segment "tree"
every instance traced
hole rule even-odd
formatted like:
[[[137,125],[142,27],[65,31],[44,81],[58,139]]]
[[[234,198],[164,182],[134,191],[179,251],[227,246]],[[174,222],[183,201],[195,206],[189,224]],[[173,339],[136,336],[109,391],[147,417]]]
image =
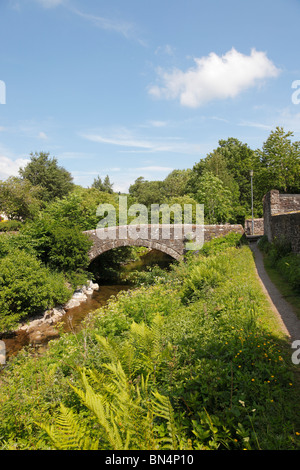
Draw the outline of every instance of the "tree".
[[[42,203],[41,198],[42,192],[41,187],[32,185],[29,180],[23,180],[17,177],[9,177],[5,182],[0,181],[0,213],[5,213],[9,219],[14,219],[23,221],[27,219],[32,219],[37,213],[41,207]]]
[[[108,175],[105,176],[103,183],[99,175],[98,176],[98,177],[94,179],[94,181],[92,184],[92,188],[98,189],[98,190],[112,194],[113,192],[113,183],[111,183]]]
[[[300,141],[292,142],[290,138],[293,136],[293,132],[285,132],[282,127],[276,127],[275,131],[271,132],[268,138],[264,143],[262,149],[259,153],[262,170],[260,181],[260,192],[264,194],[273,188],[286,193],[300,193]]]
[[[149,208],[151,204],[158,204],[162,203],[165,197],[165,193],[162,181],[148,181],[143,178],[144,177],[140,177],[136,179],[134,184],[129,187],[129,194],[134,197],[139,204],[143,204]]]
[[[192,169],[184,169],[182,170],[174,170],[167,176],[163,182],[163,187],[167,198],[168,197],[178,197],[186,195],[186,186],[191,174]]]
[[[31,154],[31,160],[25,167],[20,169],[19,173],[22,179],[27,180],[34,186],[38,186],[42,188],[42,197],[44,201],[48,202],[57,198],[61,198],[70,192],[73,187],[72,176],[65,168],[58,166],[57,158],[50,158],[48,153],[39,152],[41,153]]]
[[[232,214],[232,196],[229,190],[225,188],[221,180],[210,172],[205,171],[199,181],[199,188],[195,197],[200,204],[204,204],[204,213],[205,223],[212,224],[228,222]]]

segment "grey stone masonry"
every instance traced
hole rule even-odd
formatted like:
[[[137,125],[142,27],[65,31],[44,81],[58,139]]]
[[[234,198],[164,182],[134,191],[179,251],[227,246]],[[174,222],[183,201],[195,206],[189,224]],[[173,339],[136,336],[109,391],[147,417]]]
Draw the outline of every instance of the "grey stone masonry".
[[[300,194],[280,194],[278,190],[273,190],[266,194],[263,201],[264,209],[264,232],[267,236],[269,241],[272,242],[275,238],[279,239],[282,238],[291,243],[292,250],[296,253],[300,253]]]
[[[125,246],[143,246],[164,252],[177,260],[181,258],[187,250],[201,247],[203,243],[217,237],[233,232],[244,234],[244,230],[242,225],[199,225],[164,224],[160,225],[131,225],[111,227],[83,232],[92,239],[93,245],[90,251],[89,257],[91,261],[103,253],[112,249]]]

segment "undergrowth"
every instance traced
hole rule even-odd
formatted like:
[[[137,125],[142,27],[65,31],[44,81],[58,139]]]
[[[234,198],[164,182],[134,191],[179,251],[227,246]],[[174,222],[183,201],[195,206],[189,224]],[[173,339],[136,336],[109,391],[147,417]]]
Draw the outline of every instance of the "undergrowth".
[[[256,276],[252,254],[249,248],[240,244],[239,238],[230,236],[203,247],[201,252],[172,267],[169,273],[154,271],[144,274],[140,287],[121,293],[105,307],[87,317],[81,331],[75,334],[65,334],[59,339],[51,342],[48,351],[39,357],[25,350],[8,364],[0,377],[0,404],[1,408],[0,439],[2,449],[191,449],[195,450],[210,449],[238,450],[245,449],[299,449],[299,394],[289,344],[283,334],[273,327],[274,318]]]

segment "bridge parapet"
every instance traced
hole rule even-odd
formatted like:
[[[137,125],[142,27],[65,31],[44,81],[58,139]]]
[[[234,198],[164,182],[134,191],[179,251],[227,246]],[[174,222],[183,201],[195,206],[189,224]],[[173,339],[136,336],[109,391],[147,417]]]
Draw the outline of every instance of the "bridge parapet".
[[[127,246],[143,246],[164,252],[177,260],[181,259],[187,250],[193,250],[201,248],[203,243],[217,237],[226,235],[231,232],[243,234],[244,232],[242,225],[199,225],[177,224],[161,224],[157,225],[153,224],[144,224],[140,225],[125,225],[103,228],[83,232],[92,239],[93,245],[90,251],[89,257],[91,261],[103,253],[112,249]]]

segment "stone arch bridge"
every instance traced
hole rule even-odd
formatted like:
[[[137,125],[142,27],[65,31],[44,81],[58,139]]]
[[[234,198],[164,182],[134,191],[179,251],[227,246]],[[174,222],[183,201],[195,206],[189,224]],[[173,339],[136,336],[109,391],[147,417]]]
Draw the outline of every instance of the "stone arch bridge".
[[[224,236],[231,232],[239,233],[243,236],[244,232],[242,225],[195,225],[173,224],[153,225],[127,225],[97,229],[83,232],[94,242],[89,253],[90,262],[102,254],[112,249],[127,246],[143,246],[152,249],[162,251],[177,260],[180,260],[188,250],[198,250],[203,244],[203,243],[220,236]]]

